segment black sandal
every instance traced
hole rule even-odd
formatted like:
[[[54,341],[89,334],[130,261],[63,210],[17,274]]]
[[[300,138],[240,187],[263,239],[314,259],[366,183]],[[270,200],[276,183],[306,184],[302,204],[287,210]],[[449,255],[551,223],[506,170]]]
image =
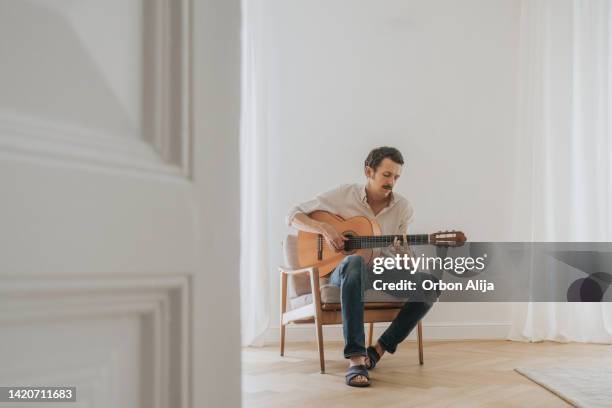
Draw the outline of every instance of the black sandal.
[[[367,369],[365,365],[353,365],[355,366],[350,366],[345,377],[346,377],[346,384],[350,386],[357,387],[365,387],[369,386],[371,382],[369,376]],[[353,381],[357,376],[363,376],[367,378],[368,382],[363,382]]]
[[[374,346],[369,346],[366,351],[370,363],[368,368],[366,364],[366,368],[372,370],[370,369],[374,369],[377,363],[380,359],[381,357]]]

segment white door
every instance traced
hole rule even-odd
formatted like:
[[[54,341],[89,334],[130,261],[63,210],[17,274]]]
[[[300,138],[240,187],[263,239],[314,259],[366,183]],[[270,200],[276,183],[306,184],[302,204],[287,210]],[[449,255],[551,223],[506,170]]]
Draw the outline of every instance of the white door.
[[[69,407],[181,407],[210,405],[218,401],[219,383],[231,388],[228,405],[239,405],[238,320],[238,304],[227,303],[222,310],[211,307],[211,303],[235,290],[238,264],[216,240],[237,238],[237,203],[224,206],[207,202],[210,193],[238,200],[238,170],[227,169],[222,183],[208,176],[222,154],[237,153],[239,62],[218,49],[220,44],[238,52],[239,9],[234,2],[171,0],[1,0],[0,4],[0,386],[76,386],[77,402]],[[207,357],[212,346],[226,355],[227,366],[214,377],[208,364],[222,361],[219,357]],[[236,340],[218,343],[210,330],[215,329]],[[221,27],[214,30],[200,26],[214,17]],[[209,103],[215,97],[221,101],[217,106]],[[222,265],[225,275],[217,277]]]

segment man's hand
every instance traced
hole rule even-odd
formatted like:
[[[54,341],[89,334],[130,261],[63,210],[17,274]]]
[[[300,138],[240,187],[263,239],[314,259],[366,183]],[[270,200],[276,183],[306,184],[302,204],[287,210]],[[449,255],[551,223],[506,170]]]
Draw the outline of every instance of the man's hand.
[[[344,241],[349,239],[341,235],[328,223],[320,222],[310,218],[309,216],[303,213],[296,213],[292,221],[291,225],[303,231],[319,234],[322,234],[330,248],[331,248],[337,252],[341,251],[344,247]]]
[[[405,254],[411,254],[411,249],[407,240],[402,240],[402,243],[397,237],[395,238],[394,238],[392,246],[396,252],[396,253]]]
[[[344,241],[349,239],[341,235],[329,224],[325,223],[321,223],[319,226],[321,233],[329,246],[337,252],[340,252],[344,247]]]

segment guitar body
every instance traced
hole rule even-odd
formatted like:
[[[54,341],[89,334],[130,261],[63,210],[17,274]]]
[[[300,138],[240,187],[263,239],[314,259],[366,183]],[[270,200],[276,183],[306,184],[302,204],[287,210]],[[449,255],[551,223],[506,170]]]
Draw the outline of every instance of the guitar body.
[[[300,267],[314,266],[318,268],[319,274],[322,277],[327,275],[334,270],[339,263],[347,256],[353,254],[362,256],[367,264],[373,257],[378,256],[380,249],[372,248],[356,249],[349,251],[337,252],[329,246],[321,234],[299,231],[297,244],[298,254],[298,259]],[[364,216],[357,216],[345,220],[341,217],[325,211],[317,211],[307,214],[313,219],[330,224],[340,235],[347,236],[376,236],[381,235],[381,229],[377,222]]]
[[[399,235],[382,235],[380,226],[376,221],[363,216],[357,216],[345,220],[341,217],[325,211],[315,211],[307,215],[312,219],[329,224],[341,235],[349,238],[344,243],[345,250],[338,252],[328,246],[322,234],[299,231],[297,240],[298,262],[300,268],[313,266],[318,268],[320,278],[327,275],[347,256],[354,254],[363,257],[366,263],[370,262],[373,258],[379,256],[382,248],[392,245],[397,239],[400,244],[415,245],[426,245],[430,244],[447,247],[463,245],[467,239],[464,233],[460,231],[440,231],[431,234]]]

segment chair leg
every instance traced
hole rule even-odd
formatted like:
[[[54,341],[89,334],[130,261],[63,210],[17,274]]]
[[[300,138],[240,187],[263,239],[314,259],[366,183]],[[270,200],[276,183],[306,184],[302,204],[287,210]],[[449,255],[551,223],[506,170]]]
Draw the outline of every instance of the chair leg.
[[[287,308],[287,274],[281,270],[280,273],[280,323],[280,356],[284,356],[285,340],[285,326],[283,322],[284,314]]]
[[[320,362],[321,374],[325,374],[324,348],[323,341],[323,330],[322,319],[323,313],[321,303],[319,280],[319,274],[317,269],[312,269],[309,274],[311,285],[311,291],[313,295],[313,301],[315,309],[315,314],[314,318],[316,330],[319,355]]]
[[[315,324],[318,343],[317,342],[318,347],[320,363],[320,369],[321,375],[325,373],[324,347],[323,342],[323,328],[321,323],[319,319],[316,319]]]
[[[418,349],[419,361],[420,365],[424,365],[423,350],[422,329],[422,325],[421,321],[419,321],[417,327],[417,333]]]
[[[374,324],[372,321],[369,325],[368,343],[368,346],[372,346],[373,338]]]
[[[284,356],[285,342],[285,331],[286,327],[281,322],[280,329],[280,356]]]

